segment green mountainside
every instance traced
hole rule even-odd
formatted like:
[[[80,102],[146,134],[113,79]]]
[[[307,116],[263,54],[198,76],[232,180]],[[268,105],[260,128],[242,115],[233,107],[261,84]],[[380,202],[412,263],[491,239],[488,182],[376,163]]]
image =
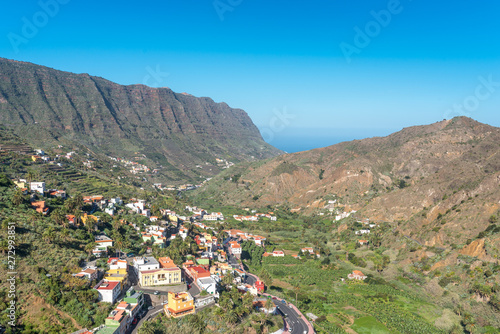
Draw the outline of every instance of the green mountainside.
[[[175,183],[198,182],[219,172],[222,167],[216,159],[234,162],[255,160],[274,156],[282,152],[264,142],[257,128],[243,110],[231,108],[226,103],[217,103],[206,97],[198,98],[185,93],[179,94],[167,88],[153,88],[142,85],[122,86],[101,78],[88,75],[65,72],[33,64],[0,58],[0,123],[11,128],[30,144],[39,148],[47,149],[57,144],[81,149],[92,153],[137,160],[152,169],[159,169],[155,181],[171,181]]]

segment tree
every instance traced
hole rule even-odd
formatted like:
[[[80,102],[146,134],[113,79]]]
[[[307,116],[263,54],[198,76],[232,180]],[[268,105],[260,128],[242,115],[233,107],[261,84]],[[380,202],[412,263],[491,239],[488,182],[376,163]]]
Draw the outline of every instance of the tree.
[[[60,209],[57,209],[53,211],[51,215],[52,219],[54,220],[56,224],[63,225],[63,227],[67,227],[67,222],[68,222],[65,216]]]
[[[234,279],[234,277],[232,273],[227,273],[222,279],[222,284],[227,287],[227,286],[232,284]]]
[[[55,236],[54,229],[51,227],[49,227],[43,232],[42,237],[44,241],[50,244],[53,240],[54,241]]]
[[[232,309],[224,314],[224,318],[227,323],[232,326],[233,325],[237,322],[238,318],[237,314]]]
[[[93,233],[95,230],[96,224],[97,226],[97,222],[94,217],[88,216],[85,222],[86,227],[89,233]]]
[[[262,269],[262,270],[259,274],[260,281],[261,279],[267,287],[270,287],[272,285],[273,281],[273,280],[270,274],[264,269]]]
[[[138,331],[138,334],[155,334],[156,332],[156,328],[155,324],[151,321],[144,321]]]
[[[15,189],[17,190],[13,193],[11,201],[15,206],[19,206],[20,204],[24,203],[25,199],[21,189]]]
[[[300,291],[300,285],[298,281],[295,281],[293,285],[293,289],[295,293],[296,298],[295,299],[296,305],[298,301],[298,295]]]
[[[122,250],[124,241],[122,236],[121,235],[117,235],[114,241],[115,247],[118,251],[120,255]]]
[[[96,246],[97,245],[94,241],[90,241],[92,242],[87,243],[84,248],[85,252],[87,252],[89,256],[90,258],[90,256],[92,253],[92,252]]]
[[[28,171],[26,177],[27,182],[30,183],[31,183],[31,182],[34,178],[34,173],[31,169],[29,170]]]
[[[264,306],[267,312],[266,312],[269,317],[270,313],[269,310],[271,310],[274,306],[275,308],[275,306],[271,299],[267,299]]]
[[[120,220],[116,217],[115,217],[112,222],[112,226],[114,230],[119,230],[119,229],[121,225]]]
[[[74,222],[75,226],[81,226],[82,222],[81,218],[83,214],[81,210],[77,209],[73,211],[74,213]]]
[[[69,238],[69,232],[65,227],[61,232],[60,234],[64,242],[66,242]]]
[[[250,314],[253,308],[253,300],[254,298],[252,294],[247,291],[242,297],[242,306],[248,311],[246,312]]]
[[[3,239],[1,240],[0,241],[0,251],[1,249],[3,256],[7,250],[8,252],[9,246],[7,240]]]

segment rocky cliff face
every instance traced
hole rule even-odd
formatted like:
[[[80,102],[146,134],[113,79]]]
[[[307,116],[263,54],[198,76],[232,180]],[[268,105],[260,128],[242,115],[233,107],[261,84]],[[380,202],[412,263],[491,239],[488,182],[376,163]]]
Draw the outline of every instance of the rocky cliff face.
[[[74,74],[28,63],[0,59],[0,123],[14,128],[18,134],[42,147],[41,141],[57,142],[83,145],[94,151],[117,156],[127,156],[143,154],[151,161],[169,169],[178,176],[193,176],[204,171],[195,169],[195,165],[211,162],[218,158],[234,161],[261,159],[278,155],[280,151],[264,142],[258,130],[244,110],[230,108],[226,103],[216,103],[209,98],[199,98],[186,94],[178,94],[167,88],[153,88],[142,85],[122,86],[98,77],[82,74]],[[207,170],[205,174],[214,174],[218,171],[215,167],[211,173]]]

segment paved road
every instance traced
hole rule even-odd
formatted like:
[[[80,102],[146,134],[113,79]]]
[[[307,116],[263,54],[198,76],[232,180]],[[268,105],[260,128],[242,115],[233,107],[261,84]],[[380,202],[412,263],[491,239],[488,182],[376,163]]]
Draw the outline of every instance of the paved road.
[[[194,280],[190,276],[186,274],[185,276],[186,284],[190,284],[191,287],[190,287],[188,291],[193,297],[198,295],[201,291],[201,290],[197,285]],[[187,286],[186,287],[187,289]]]
[[[280,300],[273,299],[273,301],[277,306],[279,310],[285,317],[288,332],[292,334],[301,334],[308,332],[308,327],[307,325],[296,311]]]
[[[250,285],[254,285],[256,283],[257,279],[257,278],[251,275],[247,274],[246,276],[245,283]]]
[[[227,249],[226,250],[226,251],[228,259],[228,263],[234,268],[240,268],[240,265],[236,257],[235,258],[232,254],[231,255]]]
[[[140,328],[145,321],[149,321],[157,316],[161,313],[163,309],[163,305],[159,305],[150,310],[146,313],[144,317],[142,317],[138,323],[134,326],[132,325],[127,331],[128,334],[137,334],[138,329]]]

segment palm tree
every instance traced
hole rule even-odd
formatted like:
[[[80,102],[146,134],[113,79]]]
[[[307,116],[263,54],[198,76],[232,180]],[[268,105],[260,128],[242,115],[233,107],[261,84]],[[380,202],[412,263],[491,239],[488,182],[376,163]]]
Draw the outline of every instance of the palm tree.
[[[150,321],[144,321],[138,331],[138,334],[154,334],[156,333],[156,329],[154,323]]]
[[[90,241],[92,242],[87,243],[84,248],[85,252],[86,252],[89,254],[89,258],[92,253],[92,252],[96,246],[97,245],[94,241]]]
[[[0,250],[2,251],[2,255],[4,255],[7,250],[8,252],[9,246],[7,240],[3,239],[1,240],[0,241]]]
[[[295,292],[296,296],[295,300],[295,304],[297,305],[298,297],[298,295],[300,291],[300,285],[298,281],[295,281],[293,285],[293,289]]]
[[[63,225],[63,227],[67,227],[67,220],[65,216],[61,211],[60,209],[57,209],[52,212],[51,216],[56,223],[60,225]]]
[[[232,284],[234,279],[234,277],[232,273],[228,273],[225,275],[224,276],[222,280],[223,285],[227,286],[228,285]]]
[[[196,254],[199,250],[199,249],[198,245],[194,242],[190,244],[190,249],[191,253]]]
[[[17,189],[14,193],[12,197],[12,203],[17,206],[18,206],[24,202],[24,196],[21,190],[22,189]]]
[[[87,217],[86,222],[86,224],[85,224],[89,233],[93,233],[94,230],[95,232],[95,226],[97,225],[97,221],[92,217]]]
[[[75,226],[81,226],[82,220],[81,222],[81,218],[83,214],[81,210],[80,209],[76,209],[74,212],[74,222]]]
[[[34,174],[32,170],[30,170],[27,172],[26,179],[28,183],[31,183],[32,179],[33,181],[34,175]]]
[[[116,237],[114,241],[115,245],[115,247],[118,251],[120,255],[122,250],[124,241],[123,242],[123,237],[120,235],[116,236]]]
[[[229,310],[231,311],[226,312],[223,317],[227,323],[231,326],[232,326],[237,322],[238,318],[237,314],[233,310]]]
[[[253,308],[253,301],[254,297],[248,292],[247,292],[243,295],[242,300],[242,305],[247,311],[247,313],[251,313],[251,312]]]
[[[64,242],[66,242],[69,238],[69,232],[65,227],[61,232],[60,234]]]
[[[43,240],[50,244],[53,240],[54,241],[55,236],[53,227],[49,227],[43,232],[42,236]]]
[[[190,248],[188,244],[184,242],[183,242],[179,245],[178,249],[179,253],[183,256],[184,256],[188,253]]]
[[[121,224],[118,218],[114,218],[112,222],[112,226],[114,230],[118,230],[119,229]]]
[[[261,329],[267,321],[267,315],[263,313],[260,313],[259,316],[259,318]]]
[[[266,315],[269,316],[271,312],[268,311],[271,310],[274,306],[275,308],[275,306],[271,299],[267,299],[264,306],[266,310]]]

